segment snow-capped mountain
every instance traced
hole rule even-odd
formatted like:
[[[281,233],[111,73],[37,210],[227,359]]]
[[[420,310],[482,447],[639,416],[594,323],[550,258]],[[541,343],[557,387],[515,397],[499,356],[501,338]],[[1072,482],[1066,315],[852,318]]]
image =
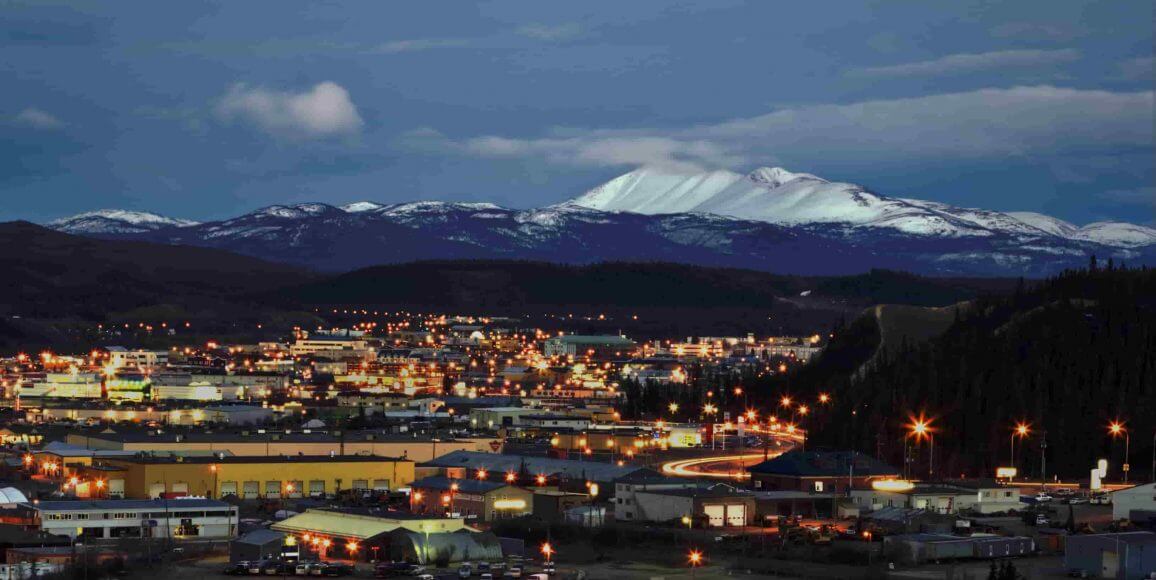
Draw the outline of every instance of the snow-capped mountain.
[[[941,203],[879,195],[855,184],[831,182],[811,174],[791,172],[779,167],[757,169],[746,175],[729,171],[715,171],[704,173],[682,173],[645,166],[614,179],[573,200],[572,204],[605,211],[622,211],[655,215],[677,213],[707,213],[793,226],[803,225],[838,224],[854,228],[883,228],[914,236],[958,237],[1007,235],[1025,239],[1050,236],[1120,247],[1134,247],[1156,243],[1156,229],[1117,223],[1094,224],[1081,228],[1058,219],[1030,212],[1008,213],[956,207]]]
[[[619,177],[566,203],[520,211],[491,204],[426,201],[388,204],[364,200],[339,207],[321,203],[270,206],[234,218],[200,224],[156,216],[105,224],[85,215],[53,222],[52,227],[74,233],[213,247],[322,270],[344,270],[384,263],[443,258],[507,258],[579,263],[613,260],[667,261],[740,267],[798,274],[857,273],[869,268],[903,269],[925,274],[1042,276],[1085,264],[1090,254],[1156,265],[1156,229],[1131,224],[1095,223],[1081,227],[1044,215],[1026,212],[1005,213],[881,195],[854,184],[828,182],[818,176],[765,167],[746,174],[723,171],[687,175],[645,167]],[[98,218],[110,220],[123,212],[109,211]]]
[[[196,221],[168,217],[148,212],[112,209],[103,209],[84,213],[53,221],[48,224],[52,228],[63,232],[77,234],[125,234],[147,232],[170,227],[185,227],[197,225]]]

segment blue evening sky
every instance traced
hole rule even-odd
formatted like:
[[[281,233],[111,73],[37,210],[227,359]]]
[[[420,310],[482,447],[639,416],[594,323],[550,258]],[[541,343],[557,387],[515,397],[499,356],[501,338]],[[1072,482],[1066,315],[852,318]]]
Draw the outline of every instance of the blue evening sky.
[[[0,219],[46,220],[98,208],[140,209],[200,220],[227,217],[274,203],[440,200],[489,201],[514,208],[557,203],[641,164],[744,171],[769,164],[866,185],[879,193],[1002,210],[1040,211],[1081,224],[1107,219],[1154,223],[1153,4],[1150,0],[1066,1],[669,1],[319,2],[0,1]]]

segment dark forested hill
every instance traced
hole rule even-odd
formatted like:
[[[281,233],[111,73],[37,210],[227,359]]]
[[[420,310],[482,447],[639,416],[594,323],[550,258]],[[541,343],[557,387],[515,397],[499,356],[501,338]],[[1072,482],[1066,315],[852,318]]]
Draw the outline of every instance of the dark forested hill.
[[[296,268],[211,249],[140,242],[91,239],[62,233],[25,222],[0,223],[0,267],[6,282],[0,286],[0,314],[34,317],[80,316],[101,319],[111,312],[166,303],[193,304],[239,297],[309,280],[313,275]]]
[[[1150,477],[1153,437],[1156,432],[1156,270],[1126,270],[1109,265],[1065,273],[1034,287],[1001,296],[983,297],[955,313],[955,321],[938,337],[918,344],[907,340],[885,346],[865,369],[859,367],[874,354],[881,336],[874,316],[865,316],[841,331],[821,359],[789,376],[767,380],[756,390],[768,397],[786,391],[805,397],[831,391],[835,403],[812,417],[816,444],[859,448],[901,466],[909,417],[926,414],[934,426],[936,474],[940,476],[993,475],[995,467],[1009,464],[1012,429],[1017,422],[1030,423],[1031,435],[1017,443],[1017,467],[1038,478],[1041,465],[1041,445],[1046,439],[1047,473],[1085,477],[1097,458],[1111,458],[1111,478],[1119,478],[1124,449],[1123,440],[1108,437],[1108,423],[1119,419],[1131,433],[1132,479]],[[930,465],[930,446],[926,441],[913,453],[912,474],[926,478]]]
[[[885,302],[940,306],[971,298],[983,292],[1011,291],[1015,280],[927,278],[906,273],[878,270],[856,276],[832,277],[787,276],[732,268],[711,268],[668,263],[607,263],[579,266],[536,262],[475,260],[471,261],[433,261],[368,268],[322,280],[280,293],[282,299],[321,307],[350,305],[365,308],[398,308],[524,317],[537,324],[544,324],[552,316],[582,317],[606,314],[606,321],[592,320],[588,326],[572,330],[594,332],[623,332],[639,338],[667,338],[692,335],[734,335],[823,331],[843,317],[851,317],[868,305]]]

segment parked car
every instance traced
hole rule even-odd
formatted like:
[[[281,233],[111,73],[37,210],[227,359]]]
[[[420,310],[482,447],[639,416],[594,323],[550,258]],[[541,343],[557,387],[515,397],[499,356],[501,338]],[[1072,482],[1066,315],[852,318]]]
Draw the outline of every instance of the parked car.
[[[1093,495],[1090,501],[1091,504],[1100,505],[1111,505],[1111,495],[1104,493]]]
[[[457,573],[459,578],[469,578],[472,574],[472,567],[468,564],[464,563],[458,567]]]
[[[1053,497],[1045,492],[1041,491],[1041,492],[1037,494],[1034,498],[1036,502],[1043,503],[1052,501]]]
[[[239,562],[227,565],[222,571],[223,574],[228,575],[247,575],[249,568],[249,562],[245,561]]]
[[[1069,497],[1065,502],[1070,505],[1087,504],[1089,503],[1089,499],[1083,496],[1076,495]]]

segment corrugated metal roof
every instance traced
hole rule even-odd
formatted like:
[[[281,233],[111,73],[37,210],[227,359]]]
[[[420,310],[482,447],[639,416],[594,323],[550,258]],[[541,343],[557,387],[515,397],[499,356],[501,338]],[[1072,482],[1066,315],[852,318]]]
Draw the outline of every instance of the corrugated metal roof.
[[[648,468],[641,466],[618,466],[614,464],[591,461],[578,461],[529,456],[509,455],[458,450],[444,455],[421,465],[437,467],[464,467],[470,469],[482,468],[493,473],[518,472],[524,468],[527,473],[534,475],[541,474],[549,476],[561,475],[573,479],[583,479],[600,482],[612,482],[628,475]]]
[[[858,477],[889,475],[898,475],[898,470],[868,455],[857,452],[845,451],[828,452],[824,451],[791,451],[774,458],[760,463],[747,469],[752,473],[810,477],[845,477],[851,475]]]
[[[168,500],[161,499],[151,500],[108,500],[86,501],[42,501],[32,507],[45,511],[107,511],[149,509],[162,510],[201,509],[233,509],[232,505],[221,501],[205,499],[187,499],[179,498]]]
[[[464,523],[460,520],[444,518],[414,519],[395,519],[366,515],[312,509],[274,524],[270,528],[277,531],[293,533],[317,533],[348,538],[365,539],[400,529],[415,531],[422,531],[423,527],[436,528],[430,531],[439,531],[464,529]]]

